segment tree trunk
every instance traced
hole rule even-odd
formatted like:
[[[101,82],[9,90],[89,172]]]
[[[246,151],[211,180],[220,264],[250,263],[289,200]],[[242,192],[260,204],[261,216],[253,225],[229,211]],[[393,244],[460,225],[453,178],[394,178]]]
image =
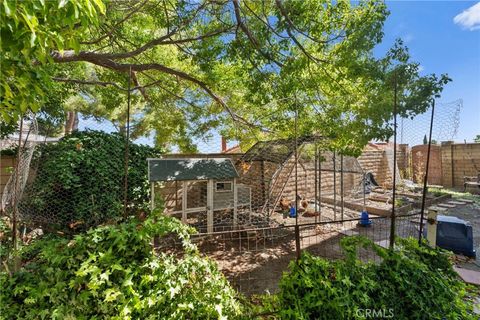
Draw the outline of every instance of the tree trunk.
[[[74,131],[78,130],[78,122],[79,124],[78,113],[75,111],[67,111],[67,114],[65,126],[65,135],[71,134]]]

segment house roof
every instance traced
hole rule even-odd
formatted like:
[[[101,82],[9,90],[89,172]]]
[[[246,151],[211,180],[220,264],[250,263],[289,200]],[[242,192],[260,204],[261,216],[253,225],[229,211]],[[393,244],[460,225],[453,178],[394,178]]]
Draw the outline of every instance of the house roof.
[[[239,177],[235,168],[230,159],[226,158],[186,158],[182,159],[148,159],[149,163],[149,182],[160,181],[181,181],[192,180],[223,179],[227,179]]]

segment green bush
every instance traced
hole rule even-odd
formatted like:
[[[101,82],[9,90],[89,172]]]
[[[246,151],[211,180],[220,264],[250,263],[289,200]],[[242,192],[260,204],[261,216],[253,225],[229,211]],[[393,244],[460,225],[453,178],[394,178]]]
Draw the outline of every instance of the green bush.
[[[360,237],[350,237],[342,239],[342,246],[346,253],[346,260],[330,261],[304,253],[298,263],[294,262],[290,263],[290,272],[284,275],[280,284],[280,291],[272,308],[279,311],[281,319],[364,319],[376,314],[374,318],[389,317],[396,319],[476,319],[472,314],[472,305],[465,302],[465,285],[457,279],[450,263],[448,254],[439,249],[435,250],[424,246],[419,246],[415,239],[399,239],[396,250],[392,251],[377,246],[370,240]],[[361,262],[356,256],[359,245],[372,248],[383,259],[379,264]]]
[[[232,318],[240,315],[241,309],[235,292],[212,262],[200,257],[189,240],[190,229],[177,220],[159,215],[143,222],[133,219],[116,226],[100,226],[70,240],[61,238],[40,240],[29,246],[25,247],[22,253],[24,264],[21,270],[11,276],[5,273],[0,275],[0,319],[203,319]],[[173,234],[179,238],[185,247],[182,256],[163,253],[157,255],[152,252],[151,240],[154,235],[164,236]]]
[[[27,188],[20,206],[25,217],[34,221],[47,224],[63,231],[71,231],[69,225],[74,224],[77,230],[83,230],[109,220],[114,220],[120,218],[123,210],[124,198],[124,170],[125,138],[119,134],[109,134],[98,131],[88,131],[86,132],[76,132],[63,138],[58,143],[42,145],[37,155],[38,166],[33,183]],[[159,152],[151,147],[129,143],[128,195],[128,209],[130,214],[145,209],[149,199],[149,188],[147,180],[147,158],[157,156]]]

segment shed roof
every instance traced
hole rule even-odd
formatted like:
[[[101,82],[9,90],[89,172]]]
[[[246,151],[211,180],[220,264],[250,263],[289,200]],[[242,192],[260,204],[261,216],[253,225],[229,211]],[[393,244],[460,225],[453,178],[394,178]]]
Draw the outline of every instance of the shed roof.
[[[226,158],[187,158],[183,159],[148,159],[149,163],[149,182],[160,181],[174,181],[218,179],[228,179],[238,177],[238,174],[230,159]]]

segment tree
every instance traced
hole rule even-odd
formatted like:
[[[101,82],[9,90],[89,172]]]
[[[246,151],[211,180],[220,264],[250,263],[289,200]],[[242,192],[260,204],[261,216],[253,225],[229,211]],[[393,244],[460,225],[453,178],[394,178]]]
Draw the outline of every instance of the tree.
[[[101,0],[42,1],[43,0],[21,1],[4,0],[0,11],[1,31],[1,45],[2,57],[0,61],[1,76],[0,83],[0,94],[2,107],[0,114],[2,122],[13,123],[29,109],[36,113],[46,100],[47,95],[52,86],[52,76],[54,69],[49,67],[53,60],[50,54],[52,50],[79,49],[79,42],[80,34],[89,26],[98,24],[99,14],[105,13],[105,7]]]
[[[480,135],[478,135],[474,138],[474,142],[479,143],[480,143]]]
[[[297,110],[300,116],[299,129],[302,134],[320,134],[332,138],[330,147],[356,153],[371,138],[388,138],[392,132],[389,122],[393,101],[392,79],[394,74],[402,88],[399,110],[401,114],[411,116],[424,111],[432,96],[440,93],[448,78],[433,75],[422,77],[418,75],[418,63],[411,62],[407,51],[400,41],[384,58],[376,59],[372,50],[382,39],[383,23],[389,13],[383,1],[368,0],[353,4],[348,1],[331,2],[323,0],[257,1],[221,0],[195,1],[181,0],[177,2],[144,0],[140,2],[133,1],[109,2],[101,21],[73,29],[78,41],[58,45],[54,42],[44,50],[49,62],[59,64],[67,70],[50,76],[50,80],[78,85],[92,97],[91,114],[107,118],[122,126],[125,116],[127,90],[131,79],[135,135],[142,135],[155,129],[157,144],[164,146],[173,143],[185,150],[195,150],[194,139],[207,135],[213,127],[227,137],[249,144],[252,140],[291,135],[293,126],[292,114]],[[83,73],[72,75],[68,69],[73,65],[83,69]],[[29,68],[37,69],[41,56],[29,64]]]

